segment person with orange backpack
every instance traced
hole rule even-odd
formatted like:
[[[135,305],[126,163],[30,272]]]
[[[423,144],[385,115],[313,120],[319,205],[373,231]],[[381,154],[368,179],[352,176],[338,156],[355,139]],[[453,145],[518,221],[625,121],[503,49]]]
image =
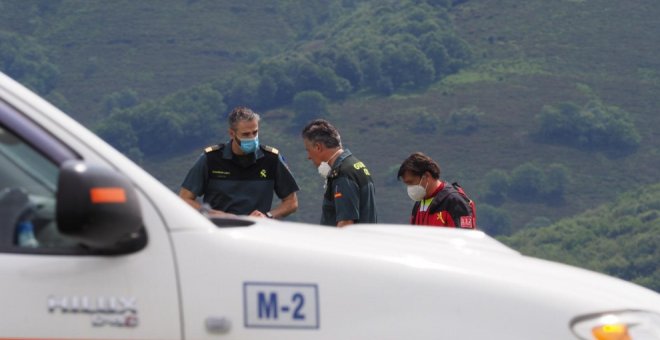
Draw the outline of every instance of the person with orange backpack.
[[[396,178],[407,185],[407,192],[409,196],[415,203],[413,207],[410,222],[414,225],[419,225],[476,229],[476,205],[465,193],[460,185],[440,180],[440,166],[428,156],[420,152],[414,152],[401,164]]]

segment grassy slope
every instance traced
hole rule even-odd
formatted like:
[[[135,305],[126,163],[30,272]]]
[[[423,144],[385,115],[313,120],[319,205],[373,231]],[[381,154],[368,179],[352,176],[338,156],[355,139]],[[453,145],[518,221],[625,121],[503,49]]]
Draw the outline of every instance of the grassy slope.
[[[657,250],[660,245],[660,184],[628,192],[618,198],[615,202],[601,206],[572,218],[568,218],[548,227],[524,230],[510,237],[503,237],[502,241],[528,255],[559,261],[614,275],[660,291],[660,254]]]
[[[72,115],[90,125],[99,118],[100,100],[107,94],[127,88],[135,90],[142,99],[155,98],[201,83],[208,82],[242,67],[264,53],[277,52],[297,37],[294,29],[285,21],[278,4],[253,0],[237,2],[202,1],[65,1],[44,16],[30,29],[17,23],[5,22],[4,26],[35,36],[50,49],[53,60],[61,70],[60,88],[71,104]]]
[[[486,127],[478,134],[468,138],[441,136],[435,138],[434,146],[423,146],[422,142],[415,143],[466,176],[466,187],[476,183],[491,168],[511,169],[523,162],[532,161],[542,165],[558,161],[573,170],[574,182],[568,193],[570,204],[551,207],[532,204],[506,203],[503,208],[511,212],[513,219],[519,226],[535,214],[554,218],[573,214],[611,199],[630,185],[658,182],[657,169],[659,164],[657,128],[660,124],[660,116],[656,114],[660,64],[655,56],[660,50],[654,35],[658,31],[657,8],[652,1],[637,2],[635,6],[616,1],[586,2],[564,1],[553,2],[541,1],[471,1],[456,11],[456,24],[462,36],[475,46],[482,58],[473,70],[458,75],[423,95],[410,105],[422,105],[443,115],[458,107],[475,105],[486,113]],[[644,141],[637,154],[621,159],[612,159],[598,153],[588,153],[562,147],[534,144],[527,133],[534,128],[533,116],[545,105],[567,100],[586,101],[592,95],[631,112]],[[449,145],[459,149],[453,152]]]

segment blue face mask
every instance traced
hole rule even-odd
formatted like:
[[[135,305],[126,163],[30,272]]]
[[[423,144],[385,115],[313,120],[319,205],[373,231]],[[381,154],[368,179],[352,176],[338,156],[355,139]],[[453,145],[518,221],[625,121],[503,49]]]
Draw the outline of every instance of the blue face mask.
[[[259,143],[258,136],[254,137],[256,138],[250,139],[239,139],[240,143],[240,147],[243,152],[247,154],[256,152],[259,146]]]

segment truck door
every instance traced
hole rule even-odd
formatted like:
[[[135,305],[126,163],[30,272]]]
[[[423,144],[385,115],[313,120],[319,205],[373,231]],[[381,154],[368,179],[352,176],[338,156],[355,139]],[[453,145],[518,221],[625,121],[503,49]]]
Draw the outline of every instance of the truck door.
[[[142,192],[135,190],[143,227],[136,233],[131,247],[97,249],[64,235],[56,217],[58,206],[58,180],[63,162],[74,160],[85,162],[84,151],[63,143],[44,128],[37,125],[7,101],[0,98],[0,299],[0,338],[54,339],[181,339],[182,335],[174,261],[169,237],[157,210]],[[101,195],[101,201],[112,196],[112,192],[105,191],[106,196]],[[111,169],[108,164],[94,164],[99,166]]]

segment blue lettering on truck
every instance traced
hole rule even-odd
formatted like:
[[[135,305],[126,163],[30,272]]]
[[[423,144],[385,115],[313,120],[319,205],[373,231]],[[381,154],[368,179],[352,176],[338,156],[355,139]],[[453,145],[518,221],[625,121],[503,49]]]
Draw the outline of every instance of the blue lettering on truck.
[[[320,328],[318,289],[317,284],[257,282],[245,282],[243,286],[244,316],[244,323],[246,328],[289,328],[316,329]]]
[[[273,318],[276,319],[278,318],[277,311],[277,294],[271,292],[268,299],[266,299],[266,294],[261,291],[258,294],[258,301],[259,319],[264,319],[262,318],[271,319],[271,313],[272,311]]]

